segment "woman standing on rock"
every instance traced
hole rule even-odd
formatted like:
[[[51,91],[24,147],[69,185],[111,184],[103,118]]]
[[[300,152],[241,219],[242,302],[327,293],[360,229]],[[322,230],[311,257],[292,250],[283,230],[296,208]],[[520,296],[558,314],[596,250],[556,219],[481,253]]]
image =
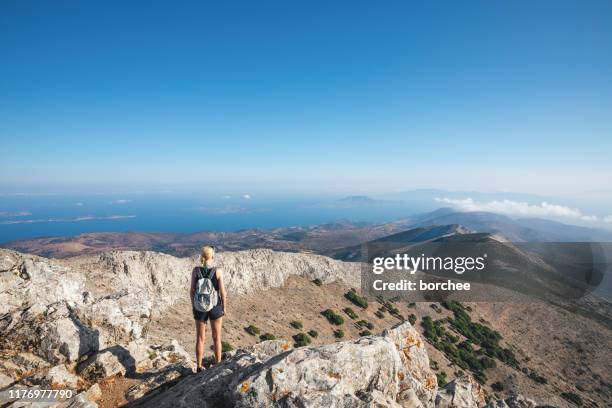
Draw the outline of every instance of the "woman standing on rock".
[[[197,372],[202,371],[202,361],[204,350],[206,321],[210,319],[214,346],[215,360],[218,364],[221,360],[222,344],[221,339],[222,317],[225,315],[227,306],[227,298],[223,278],[219,269],[214,266],[214,247],[210,246],[205,246],[202,248],[201,259],[202,266],[195,267],[192,272],[191,281],[190,297],[192,302],[193,314],[196,324],[196,348]]]

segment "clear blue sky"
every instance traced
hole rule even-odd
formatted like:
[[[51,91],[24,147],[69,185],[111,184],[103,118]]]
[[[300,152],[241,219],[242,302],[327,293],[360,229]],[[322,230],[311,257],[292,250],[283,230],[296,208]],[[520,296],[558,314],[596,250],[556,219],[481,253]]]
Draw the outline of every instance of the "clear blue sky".
[[[608,189],[612,181],[612,1],[462,1],[410,2],[334,1],[156,2],[30,1],[2,1],[0,11],[0,186],[25,190],[58,185],[78,186],[132,184],[162,185],[219,183],[235,187],[322,190],[386,191],[425,187],[558,193]]]

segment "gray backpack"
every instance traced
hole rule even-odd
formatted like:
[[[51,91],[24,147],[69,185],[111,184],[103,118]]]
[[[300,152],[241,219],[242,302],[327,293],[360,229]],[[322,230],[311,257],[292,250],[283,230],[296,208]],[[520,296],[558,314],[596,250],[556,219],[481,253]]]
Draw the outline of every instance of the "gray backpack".
[[[218,293],[213,284],[212,279],[216,272],[216,268],[198,267],[197,270],[197,275],[196,288],[193,301],[193,305],[196,310],[202,312],[207,312],[217,305],[218,299]]]

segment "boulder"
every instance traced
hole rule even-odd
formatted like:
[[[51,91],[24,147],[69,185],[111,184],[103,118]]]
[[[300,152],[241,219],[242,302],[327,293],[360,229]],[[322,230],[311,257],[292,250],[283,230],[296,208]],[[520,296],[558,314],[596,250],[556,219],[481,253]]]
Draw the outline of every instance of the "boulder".
[[[293,343],[289,341],[285,340],[269,340],[257,343],[249,348],[248,350],[256,356],[260,361],[265,361],[272,357],[293,349]]]
[[[367,336],[356,340],[315,347],[307,347],[292,349],[281,340],[260,343],[249,350],[238,350],[225,360],[207,370],[183,379],[174,386],[162,393],[135,401],[135,405],[163,407],[225,406],[248,407],[292,406],[315,407],[325,406],[336,407],[433,407],[437,386],[420,336],[408,322],[377,336]]]
[[[429,359],[423,339],[416,329],[407,321],[394,328],[386,331],[381,334],[391,340],[394,344],[399,354],[402,363],[403,369],[399,376],[400,394],[407,394],[405,395],[400,395],[400,399],[404,398],[409,399],[415,399],[407,391],[414,392],[418,400],[422,401],[427,406],[432,406],[435,402],[437,386],[437,379],[434,373],[430,368]]]
[[[96,352],[104,347],[105,343],[104,339],[99,330],[93,329],[85,325],[73,316],[48,321],[41,323],[39,335],[41,339],[38,351],[42,356],[52,363],[69,362],[76,362],[82,357]]]
[[[436,408],[478,408],[485,404],[485,395],[484,391],[480,385],[472,376],[465,375],[452,381],[437,391],[435,402]]]
[[[51,366],[43,359],[33,354],[25,352],[15,353],[0,353],[0,388],[17,381],[25,376],[29,376],[33,372],[44,370]]]
[[[0,372],[0,389],[1,389],[8,386],[12,383],[14,382],[13,378],[5,374]]]
[[[98,406],[96,403],[88,399],[86,392],[81,392],[70,399],[63,402],[54,408],[97,408]]]
[[[19,268],[20,262],[20,257],[18,253],[13,251],[5,250],[0,255],[0,273],[12,271]]]
[[[191,375],[193,373],[193,369],[181,363],[176,363],[167,365],[157,370],[145,372],[141,376],[141,382],[129,388],[125,395],[126,399],[129,401],[134,401],[143,398],[144,396],[151,397],[162,391],[167,387],[171,385],[177,380],[185,376]]]
[[[80,382],[80,378],[68,371],[65,365],[61,364],[51,368],[45,374],[40,374],[35,377],[39,384],[44,387],[57,388],[68,388],[73,389],[78,387]]]
[[[536,402],[519,394],[512,396],[505,400],[505,402],[509,408],[534,408],[538,405]]]
[[[555,408],[545,405],[539,405],[534,401],[519,394],[507,398],[506,400],[498,400],[489,402],[485,407],[486,408],[543,408]]]
[[[94,384],[90,387],[89,387],[85,393],[85,397],[89,400],[91,401],[95,401],[99,400],[102,396],[102,391],[99,385],[98,384]]]
[[[121,346],[114,346],[97,353],[79,365],[77,371],[83,377],[91,381],[98,381],[102,379],[119,375],[133,374],[135,370],[135,361],[127,349]]]

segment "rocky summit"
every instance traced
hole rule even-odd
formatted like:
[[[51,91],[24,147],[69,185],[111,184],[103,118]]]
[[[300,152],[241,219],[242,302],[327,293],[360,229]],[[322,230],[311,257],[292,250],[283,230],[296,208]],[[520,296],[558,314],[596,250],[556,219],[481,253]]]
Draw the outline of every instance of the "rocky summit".
[[[130,379],[123,392],[129,406],[182,407],[473,407],[536,407],[534,402],[519,395],[503,400],[485,402],[485,394],[478,383],[466,374],[439,388],[423,339],[417,330],[407,321],[381,333],[326,345],[294,348],[293,342],[285,340],[268,340],[240,350],[226,352],[221,363],[194,375],[194,357],[173,340],[160,344],[149,344],[146,335],[151,318],[170,307],[188,292],[190,273],[197,260],[150,252],[119,251],[56,260],[0,249],[0,390],[14,387],[65,388],[79,390],[75,397],[54,406],[69,407],[96,407],[101,397],[101,385],[122,378]],[[246,294],[279,287],[292,275],[329,282],[339,281],[356,287],[359,280],[359,265],[310,254],[274,252],[268,249],[219,253],[217,261],[231,293]]]

